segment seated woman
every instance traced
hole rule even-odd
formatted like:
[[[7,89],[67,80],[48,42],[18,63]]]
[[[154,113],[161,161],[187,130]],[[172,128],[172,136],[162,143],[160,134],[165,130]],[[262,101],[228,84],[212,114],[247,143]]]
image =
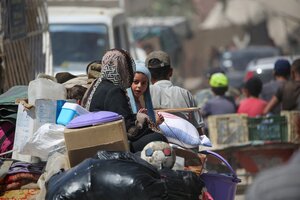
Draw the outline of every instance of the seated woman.
[[[133,74],[135,63],[127,51],[120,49],[111,49],[105,53],[102,59],[102,64],[101,75],[92,87],[85,106],[88,111],[110,111],[115,112],[123,116],[125,121],[126,129],[130,143],[130,147],[132,152],[142,151],[145,145],[152,141],[163,141],[167,142],[167,140],[162,134],[154,132],[149,127],[149,119],[146,114],[142,113],[133,114],[130,105],[129,99],[125,89],[130,87],[133,81]]]
[[[141,62],[137,62],[136,65],[136,69],[134,73],[134,77],[133,82],[130,88],[127,89],[127,92],[130,99],[130,102],[133,113],[137,113],[139,112],[146,113],[149,117],[151,121],[156,123],[156,125],[160,125],[164,120],[163,116],[157,112],[154,112],[149,87],[151,79],[151,74],[147,67],[145,67],[145,63]]]

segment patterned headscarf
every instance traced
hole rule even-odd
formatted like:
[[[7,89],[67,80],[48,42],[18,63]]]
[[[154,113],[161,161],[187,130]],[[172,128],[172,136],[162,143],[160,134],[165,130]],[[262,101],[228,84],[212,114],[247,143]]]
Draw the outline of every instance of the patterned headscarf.
[[[133,81],[134,74],[133,72],[135,69],[135,64],[133,60],[128,52],[122,49],[111,49],[106,52],[102,59],[102,63],[101,74],[100,76],[92,87],[93,87],[91,92],[88,98],[87,102],[85,106],[86,109],[89,110],[90,104],[93,96],[98,86],[102,81],[102,80],[106,79],[110,81],[115,85],[121,86],[120,87],[124,90],[126,90],[126,88],[130,87]]]
[[[128,53],[124,50],[117,49],[113,49],[108,51],[107,52],[103,57],[102,60],[102,64],[103,66],[101,70],[101,75],[102,79],[107,79],[114,83],[114,84],[119,86],[123,89],[125,89],[131,86],[133,79],[134,75],[133,72],[135,69],[135,65],[133,60]]]

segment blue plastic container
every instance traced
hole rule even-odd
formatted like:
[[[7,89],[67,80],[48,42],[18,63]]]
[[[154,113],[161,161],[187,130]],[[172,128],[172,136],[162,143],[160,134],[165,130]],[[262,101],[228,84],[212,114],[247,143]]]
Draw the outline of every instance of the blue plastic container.
[[[86,114],[89,113],[88,111],[79,105],[75,103],[71,103],[67,102],[62,106],[62,108],[59,115],[57,119],[57,124],[60,124],[66,126],[71,120],[80,115]]]

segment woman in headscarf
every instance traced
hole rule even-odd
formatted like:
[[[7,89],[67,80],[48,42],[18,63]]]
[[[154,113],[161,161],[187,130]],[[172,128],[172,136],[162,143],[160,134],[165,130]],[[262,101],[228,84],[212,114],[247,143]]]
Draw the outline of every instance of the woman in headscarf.
[[[167,142],[167,139],[161,134],[153,131],[149,126],[149,117],[143,113],[133,114],[127,94],[125,89],[131,87],[133,79],[135,67],[135,63],[127,51],[120,49],[111,49],[105,53],[102,59],[101,75],[92,87],[85,106],[90,111],[110,111],[118,113],[124,117],[126,128],[131,149],[132,152],[142,151],[145,145],[153,141],[163,141]]]

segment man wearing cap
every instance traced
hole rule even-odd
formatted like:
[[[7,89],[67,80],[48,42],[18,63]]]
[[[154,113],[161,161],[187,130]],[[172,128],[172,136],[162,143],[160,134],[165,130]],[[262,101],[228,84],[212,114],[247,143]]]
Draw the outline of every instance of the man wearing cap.
[[[211,88],[204,88],[206,89],[201,89],[195,93],[194,98],[198,107],[202,108],[208,100],[209,100],[214,97],[214,94]],[[238,99],[241,94],[240,93],[239,89],[232,87],[231,88],[228,84],[227,92],[226,90],[225,97],[231,99],[229,100],[235,101],[235,99]],[[214,73],[222,73],[225,75],[226,75],[224,71],[220,68],[210,68],[206,75],[207,81],[208,86],[209,84],[210,79]]]
[[[206,117],[210,115],[227,114],[236,112],[236,106],[233,100],[225,96],[225,93],[228,89],[228,79],[226,75],[222,73],[214,73],[211,77],[209,83],[214,96],[205,103],[202,110],[203,116]]]
[[[279,59],[275,62],[273,71],[274,79],[263,85],[263,88],[261,94],[261,98],[267,102],[271,100],[272,96],[276,94],[277,90],[289,79],[290,74],[290,70],[291,66],[288,60],[284,59]],[[273,108],[270,112],[274,114],[279,114],[281,109],[279,104]]]
[[[214,95],[211,89],[211,88],[207,87],[209,88],[202,89],[196,92],[194,96],[194,98],[198,107],[202,108],[208,100],[209,100],[214,97]],[[209,86],[209,81],[211,77],[214,73],[226,73],[220,68],[211,68],[213,69],[208,69],[210,70],[206,73],[207,83]]]
[[[171,67],[170,59],[169,55],[165,52],[161,51],[152,51],[147,57],[145,63],[151,73],[151,79],[152,85],[150,85],[150,90],[152,99],[153,107],[158,109],[159,108],[185,108],[196,107],[196,104],[192,94],[187,90],[178,86],[174,86],[170,80],[173,71]],[[198,129],[199,134],[203,134],[202,128],[204,127],[204,123],[199,111],[195,111],[191,113],[174,113],[177,115],[186,119],[194,125]]]
[[[281,110],[300,110],[300,59],[295,59],[297,60],[294,60],[291,66],[291,80],[286,81],[283,85],[283,86],[278,89],[276,93],[268,103],[264,110],[264,114],[265,114],[269,113],[272,108],[280,103],[281,103]]]

